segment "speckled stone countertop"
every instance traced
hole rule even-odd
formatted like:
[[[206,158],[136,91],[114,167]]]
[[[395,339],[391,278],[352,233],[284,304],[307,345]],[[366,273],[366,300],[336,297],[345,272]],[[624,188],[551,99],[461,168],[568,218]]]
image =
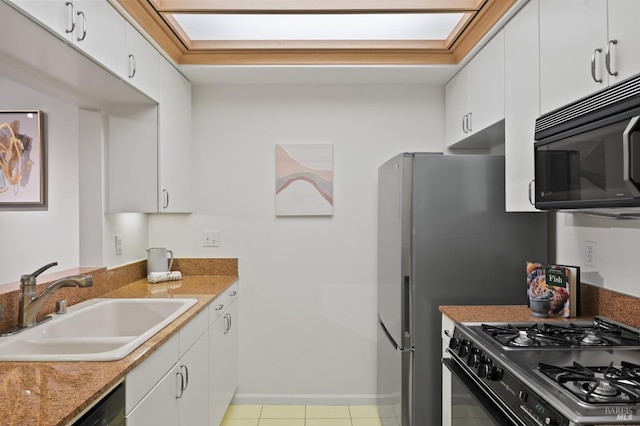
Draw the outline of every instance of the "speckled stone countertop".
[[[529,307],[525,305],[482,305],[478,306],[440,306],[439,311],[456,322],[531,322],[540,321],[541,318],[532,316]],[[566,321],[575,320],[576,318],[571,319],[559,318],[544,318],[545,321]],[[587,317],[582,316],[578,319],[586,319]]]
[[[145,278],[99,297],[119,298],[158,297],[164,298],[179,297],[197,298],[198,302],[186,312],[123,359],[109,362],[0,362],[0,425],[23,426],[62,426],[68,424],[106,392],[125,379],[126,374],[139,364],[207,306],[214,299],[237,280],[237,276],[184,276],[182,280],[153,284],[149,284]]]

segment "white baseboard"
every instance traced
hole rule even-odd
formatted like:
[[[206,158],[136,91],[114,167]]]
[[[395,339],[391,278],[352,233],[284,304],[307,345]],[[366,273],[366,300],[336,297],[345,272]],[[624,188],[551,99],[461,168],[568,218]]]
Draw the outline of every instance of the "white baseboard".
[[[335,405],[376,405],[377,398],[377,394],[275,394],[235,393],[231,405],[326,405],[330,406]]]

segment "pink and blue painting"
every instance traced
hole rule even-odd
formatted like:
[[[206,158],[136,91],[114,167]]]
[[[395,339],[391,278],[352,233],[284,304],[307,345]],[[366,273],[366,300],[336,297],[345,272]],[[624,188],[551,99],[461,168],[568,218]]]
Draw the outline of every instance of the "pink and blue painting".
[[[276,216],[333,216],[333,144],[277,144],[276,149]]]

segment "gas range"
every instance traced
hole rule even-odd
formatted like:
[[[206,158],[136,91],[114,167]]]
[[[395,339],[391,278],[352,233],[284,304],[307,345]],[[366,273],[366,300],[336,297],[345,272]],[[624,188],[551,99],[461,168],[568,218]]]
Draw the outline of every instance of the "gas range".
[[[457,323],[448,350],[452,358],[469,377],[495,401],[501,410],[517,424],[526,426],[551,425],[571,426],[576,425],[601,425],[640,424],[640,330],[603,318],[596,318],[591,321],[511,323]]]

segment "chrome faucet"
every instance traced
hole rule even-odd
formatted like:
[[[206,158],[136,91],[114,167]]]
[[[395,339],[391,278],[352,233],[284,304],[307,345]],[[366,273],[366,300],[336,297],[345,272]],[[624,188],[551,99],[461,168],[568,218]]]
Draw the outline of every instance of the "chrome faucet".
[[[20,285],[18,328],[22,329],[31,327],[37,324],[37,316],[44,303],[60,288],[77,286],[83,288],[93,286],[93,278],[89,275],[79,275],[62,278],[52,283],[38,295],[36,295],[36,279],[41,273],[57,264],[57,262],[53,262],[42,267],[33,273],[21,276]]]

